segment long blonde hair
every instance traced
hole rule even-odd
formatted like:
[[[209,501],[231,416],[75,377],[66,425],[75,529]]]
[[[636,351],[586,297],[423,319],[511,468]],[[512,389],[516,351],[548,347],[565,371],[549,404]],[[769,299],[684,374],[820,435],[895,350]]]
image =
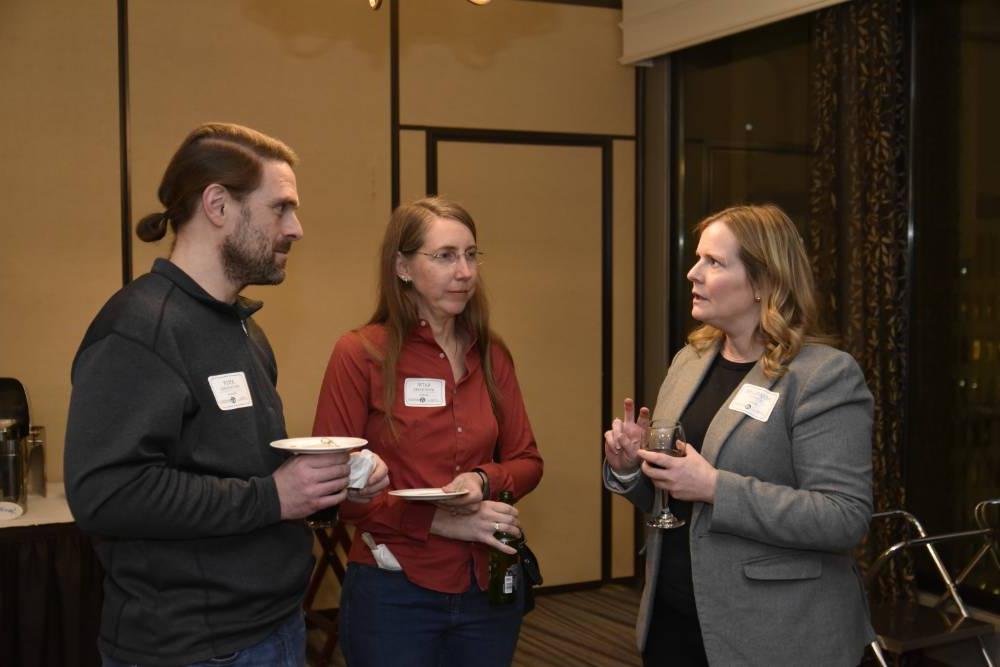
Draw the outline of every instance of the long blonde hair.
[[[390,432],[396,433],[392,412],[396,390],[396,371],[404,340],[418,324],[419,320],[413,284],[400,281],[396,271],[397,254],[410,255],[422,247],[429,224],[438,217],[453,220],[469,229],[475,241],[477,234],[475,224],[470,214],[458,204],[441,197],[430,197],[399,206],[391,215],[381,246],[378,295],[376,308],[368,323],[383,325],[387,334],[385,349],[377,349],[368,341],[363,339],[366,349],[382,366],[385,412]],[[491,347],[495,342],[504,350],[502,341],[490,330],[488,306],[481,275],[477,280],[474,293],[463,312],[456,319],[456,325],[475,335],[486,386],[494,412],[499,422],[502,413],[499,390],[496,384],[491,361]]]
[[[766,204],[734,206],[711,215],[697,224],[696,231],[699,235],[710,225],[720,221],[734,234],[740,246],[739,256],[745,266],[751,287],[766,296],[760,303],[760,320],[755,334],[766,347],[762,360],[765,375],[771,379],[785,374],[788,365],[806,343],[834,344],[834,339],[819,330],[817,303],[812,272],[802,239],[791,219],[778,206]],[[689,335],[688,343],[701,353],[724,337],[723,331],[704,323]]]

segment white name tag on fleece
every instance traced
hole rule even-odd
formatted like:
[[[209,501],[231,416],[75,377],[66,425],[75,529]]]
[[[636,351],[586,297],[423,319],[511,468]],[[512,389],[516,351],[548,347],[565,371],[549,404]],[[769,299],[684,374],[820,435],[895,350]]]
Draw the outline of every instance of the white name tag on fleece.
[[[441,407],[446,405],[445,394],[445,380],[429,378],[406,378],[404,384],[404,402],[405,406],[422,407]]]
[[[746,383],[740,389],[730,404],[729,408],[747,415],[762,422],[767,422],[780,394],[752,384]]]
[[[253,406],[252,398],[244,372],[235,372],[220,375],[210,376],[208,380],[220,410],[226,411]]]

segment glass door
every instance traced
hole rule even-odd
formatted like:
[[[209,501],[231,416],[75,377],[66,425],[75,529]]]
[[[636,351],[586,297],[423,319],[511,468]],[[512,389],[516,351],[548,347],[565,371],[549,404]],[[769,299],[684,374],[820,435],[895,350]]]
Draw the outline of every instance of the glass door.
[[[809,211],[809,115],[808,111],[809,71],[809,16],[786,21],[688,49],[674,55],[674,135],[675,157],[674,208],[675,234],[672,278],[673,292],[670,340],[678,350],[695,324],[690,317],[690,284],[684,276],[693,263],[696,241],[692,229],[709,214],[729,206],[746,203],[773,203],[782,207],[801,228]]]

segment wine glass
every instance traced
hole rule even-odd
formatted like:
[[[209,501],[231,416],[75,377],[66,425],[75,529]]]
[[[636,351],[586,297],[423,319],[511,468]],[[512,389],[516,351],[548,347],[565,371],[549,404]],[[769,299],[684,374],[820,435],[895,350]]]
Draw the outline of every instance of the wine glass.
[[[682,457],[686,455],[683,444],[678,444],[686,440],[683,429],[680,423],[660,424],[651,426],[646,430],[642,445],[644,449],[677,457]],[[653,528],[666,529],[678,528],[685,525],[685,521],[674,516],[669,508],[669,495],[667,491],[659,490],[661,512],[649,520],[646,525]]]

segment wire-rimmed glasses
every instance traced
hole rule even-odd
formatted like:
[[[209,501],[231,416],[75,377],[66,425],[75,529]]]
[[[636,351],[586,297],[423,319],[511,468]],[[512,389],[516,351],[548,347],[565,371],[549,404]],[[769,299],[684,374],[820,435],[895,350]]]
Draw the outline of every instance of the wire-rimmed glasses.
[[[484,253],[477,249],[470,249],[463,252],[453,249],[443,249],[434,252],[414,251],[416,254],[420,254],[428,257],[437,263],[446,266],[455,266],[463,256],[469,266],[480,265],[484,262]]]

